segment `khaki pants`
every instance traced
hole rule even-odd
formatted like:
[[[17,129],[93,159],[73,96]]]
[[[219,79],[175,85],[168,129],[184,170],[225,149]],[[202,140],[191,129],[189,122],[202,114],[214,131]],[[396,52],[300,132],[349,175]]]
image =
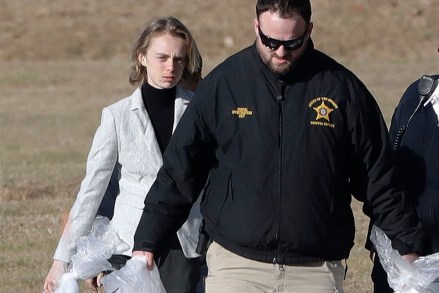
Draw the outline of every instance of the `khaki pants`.
[[[208,275],[206,279],[206,293],[242,293],[246,292],[253,293],[327,293],[332,292],[343,293],[344,268],[340,261],[331,262],[327,261],[297,265],[279,265],[260,262],[241,257],[225,249],[218,244],[214,242],[210,245],[207,254],[206,259],[208,267]]]

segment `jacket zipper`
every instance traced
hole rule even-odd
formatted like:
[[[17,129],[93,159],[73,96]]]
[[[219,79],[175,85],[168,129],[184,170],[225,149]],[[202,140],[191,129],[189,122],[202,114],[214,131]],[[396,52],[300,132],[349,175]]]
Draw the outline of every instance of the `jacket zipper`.
[[[279,255],[279,232],[281,207],[282,191],[282,173],[283,143],[283,105],[285,88],[285,84],[283,80],[278,81],[280,87],[280,91],[276,98],[279,106],[278,129],[279,133],[278,134],[279,157],[278,168],[279,168],[278,172],[279,180],[278,185],[279,183],[278,189],[277,210],[276,229],[275,236],[277,247],[275,252],[275,256],[273,260],[273,264],[276,264],[279,260],[278,253]]]

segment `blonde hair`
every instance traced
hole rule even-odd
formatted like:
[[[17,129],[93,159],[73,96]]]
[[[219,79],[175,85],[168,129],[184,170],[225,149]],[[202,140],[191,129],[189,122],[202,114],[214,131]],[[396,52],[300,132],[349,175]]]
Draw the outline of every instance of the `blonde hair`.
[[[198,70],[200,65],[199,63],[200,55],[195,42],[188,28],[180,21],[174,17],[170,16],[165,17],[156,18],[137,35],[132,45],[131,58],[131,71],[129,77],[130,84],[135,85],[146,83],[147,77],[147,68],[141,64],[138,58],[139,54],[146,54],[152,39],[153,38],[160,35],[167,34],[182,38],[185,42],[187,47],[186,54],[186,65],[184,71],[192,74]]]

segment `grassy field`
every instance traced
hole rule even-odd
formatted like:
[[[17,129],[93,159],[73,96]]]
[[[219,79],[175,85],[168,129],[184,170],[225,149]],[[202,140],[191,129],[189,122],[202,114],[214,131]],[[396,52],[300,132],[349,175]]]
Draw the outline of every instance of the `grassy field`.
[[[41,292],[44,278],[51,264],[51,258],[60,235],[61,215],[71,206],[85,171],[85,162],[93,134],[99,123],[101,108],[131,93],[133,89],[128,83],[128,53],[131,40],[140,27],[154,15],[172,14],[178,16],[191,28],[204,56],[206,73],[225,57],[253,41],[254,37],[250,24],[254,11],[254,0],[224,1],[191,1],[190,5],[174,0],[146,2],[129,0],[122,4],[115,0],[99,1],[35,0],[31,6],[24,0],[0,0],[0,24],[2,28],[0,52],[0,293]],[[438,72],[438,56],[434,48],[438,40],[437,20],[438,7],[433,5],[434,0],[423,0],[411,5],[411,1],[341,1],[336,6],[329,0],[313,0],[315,29],[313,35],[317,46],[343,63],[359,76],[375,96],[388,123],[400,96],[408,85],[423,74]],[[356,244],[347,263],[349,267],[346,283],[346,292],[371,292],[369,276],[371,264],[363,247],[367,220],[361,213],[361,204],[354,201],[353,206],[356,215],[357,233]]]

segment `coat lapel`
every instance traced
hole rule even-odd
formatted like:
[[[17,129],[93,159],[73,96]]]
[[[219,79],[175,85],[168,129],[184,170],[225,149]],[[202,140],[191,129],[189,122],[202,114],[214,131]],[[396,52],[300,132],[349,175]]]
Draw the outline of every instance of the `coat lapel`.
[[[134,92],[131,97],[131,109],[130,109],[132,114],[138,122],[139,126],[143,133],[145,133],[148,128],[148,127],[152,127],[151,122],[148,115],[147,114],[146,109],[143,102],[142,97],[141,90],[139,86]]]
[[[143,136],[145,143],[145,148],[152,154],[162,157],[161,152],[157,140],[154,129],[143,102],[140,86],[134,92],[131,97],[132,100],[131,105],[131,112],[133,119],[133,124],[137,124]],[[176,96],[174,110],[174,116],[173,131],[174,131],[180,119],[184,112],[192,97],[192,92],[186,90],[179,86],[177,86]]]
[[[143,135],[143,139],[145,143],[145,148],[155,156],[161,157],[161,152],[157,140],[154,129],[143,102],[140,86],[135,91],[132,96],[131,112],[134,117],[140,130]]]

